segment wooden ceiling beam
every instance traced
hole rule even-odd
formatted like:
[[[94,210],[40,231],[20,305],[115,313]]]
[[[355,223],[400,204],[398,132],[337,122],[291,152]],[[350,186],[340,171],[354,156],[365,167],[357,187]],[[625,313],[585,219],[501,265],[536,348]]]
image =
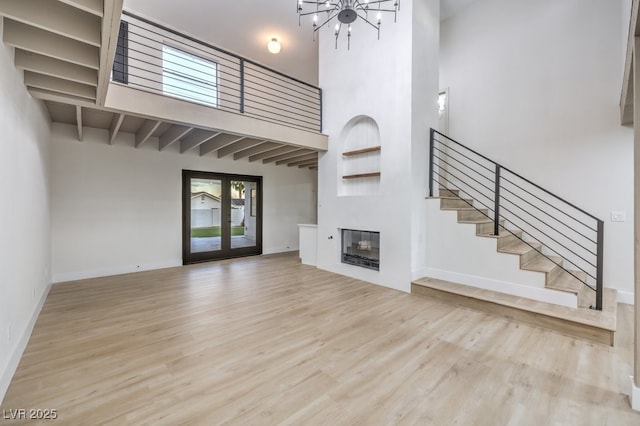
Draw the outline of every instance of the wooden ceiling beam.
[[[238,160],[244,158],[257,154],[272,150],[282,146],[281,144],[273,142],[264,142],[256,146],[246,149],[234,153],[234,160]]]
[[[140,148],[144,143],[148,141],[153,134],[162,123],[162,121],[152,120],[145,120],[138,130],[135,135],[135,147]]]
[[[185,138],[181,140],[180,145],[180,153],[184,153],[193,149],[203,144],[218,135],[220,133],[211,131],[196,129],[188,134]]]
[[[82,66],[98,70],[100,62],[99,52],[99,48],[46,31],[6,18],[4,20],[3,39],[4,43],[13,47],[18,48]]]
[[[228,155],[230,155],[242,150],[253,147],[263,142],[264,141],[260,139],[248,138],[244,138],[244,139],[237,141],[222,148],[217,151],[217,157],[222,158]]]
[[[289,145],[285,145],[278,148],[257,154],[249,156],[249,162],[252,162],[271,157],[296,151],[301,149],[300,147]]]
[[[118,134],[125,117],[125,115],[120,113],[114,113],[112,121],[109,132],[109,145],[113,144],[114,141]]]
[[[83,124],[82,111],[82,107],[80,106],[76,106],[76,120],[78,135],[78,140],[82,142],[83,140]]]
[[[64,3],[77,8],[91,14],[101,17],[103,16],[103,0],[57,0]]]
[[[96,94],[96,88],[91,86],[57,78],[35,73],[28,71],[24,71],[24,84],[28,87],[38,88],[88,99],[95,100]]]
[[[159,141],[159,150],[161,151],[165,149],[179,140],[183,138],[190,132],[193,130],[193,127],[178,125],[173,125],[160,136]]]
[[[16,49],[14,62],[16,67],[24,70],[83,84],[97,86],[97,73],[95,70],[46,56],[35,53],[28,53],[20,49]]]
[[[318,159],[317,154],[311,154],[308,156],[300,157],[292,161],[286,163],[288,167],[298,166],[298,165],[310,163],[317,163]]]
[[[293,158],[309,154],[311,151],[301,148],[295,150],[285,154],[269,157],[262,160],[264,164],[272,162],[276,162],[284,160],[289,160]]]
[[[237,141],[244,138],[234,134],[220,133],[214,138],[208,141],[200,147],[200,156],[203,156],[211,152],[216,151]]]
[[[4,16],[34,27],[99,48],[101,44],[101,18],[58,1],[44,0],[30,0],[26,1],[6,0],[0,0],[0,15]]]
[[[289,164],[300,161],[304,160],[305,161],[313,159],[317,159],[317,154],[315,153],[310,153],[306,152],[296,156],[295,157],[287,158],[280,160],[276,161],[275,165]]]

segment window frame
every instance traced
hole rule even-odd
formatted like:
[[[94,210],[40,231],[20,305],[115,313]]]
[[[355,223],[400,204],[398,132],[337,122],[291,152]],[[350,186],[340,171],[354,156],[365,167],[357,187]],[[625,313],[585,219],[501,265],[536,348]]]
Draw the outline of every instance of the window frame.
[[[174,44],[162,41],[162,91],[163,95],[190,102],[214,108],[219,108],[220,103],[219,80],[220,64],[215,58],[196,53],[182,46],[178,47]],[[196,60],[195,63],[203,66],[211,66],[215,74],[211,82],[200,77],[174,69],[165,66],[166,61],[165,56],[167,53],[172,54],[180,54],[192,57]],[[199,94],[189,95],[185,95],[178,93],[182,90],[192,91],[194,88],[207,86],[213,84],[212,90],[215,91],[213,95],[200,95],[201,99],[197,99]],[[175,80],[182,80],[185,84],[186,88],[170,88],[166,91],[165,84],[166,74]],[[203,64],[198,64],[197,60],[205,62]],[[166,52],[166,49],[170,49],[175,52]],[[189,70],[191,70],[183,65],[178,65]]]

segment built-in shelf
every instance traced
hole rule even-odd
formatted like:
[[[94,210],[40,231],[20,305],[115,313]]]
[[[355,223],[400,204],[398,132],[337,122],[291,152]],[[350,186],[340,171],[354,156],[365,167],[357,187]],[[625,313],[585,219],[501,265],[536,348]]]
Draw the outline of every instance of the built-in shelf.
[[[379,151],[381,150],[381,146],[379,144],[378,146],[374,146],[356,150],[344,152],[341,154],[344,156],[350,156],[362,154],[366,153]]]
[[[350,179],[363,178],[374,177],[378,177],[382,174],[379,172],[373,172],[369,173],[363,173],[350,175],[346,175],[341,178],[345,179]]]

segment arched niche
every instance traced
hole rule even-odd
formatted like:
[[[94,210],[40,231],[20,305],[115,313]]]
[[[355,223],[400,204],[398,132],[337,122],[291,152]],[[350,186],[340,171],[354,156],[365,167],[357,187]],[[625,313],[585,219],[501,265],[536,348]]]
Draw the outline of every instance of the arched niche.
[[[341,157],[339,171],[340,175],[338,181],[338,195],[373,195],[379,192],[381,173],[381,153],[382,148],[379,128],[377,123],[371,116],[359,115],[351,119],[346,123],[341,132]]]

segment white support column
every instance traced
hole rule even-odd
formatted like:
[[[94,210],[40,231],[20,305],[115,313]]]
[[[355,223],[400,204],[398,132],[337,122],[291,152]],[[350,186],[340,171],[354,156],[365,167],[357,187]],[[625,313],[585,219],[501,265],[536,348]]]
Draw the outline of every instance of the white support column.
[[[629,395],[631,403],[633,409],[640,411],[640,195],[640,86],[640,62],[637,60],[640,53],[640,37],[635,37],[634,42],[633,62],[634,110],[634,285],[634,292],[635,296],[634,313],[634,374],[631,378],[630,391]]]

